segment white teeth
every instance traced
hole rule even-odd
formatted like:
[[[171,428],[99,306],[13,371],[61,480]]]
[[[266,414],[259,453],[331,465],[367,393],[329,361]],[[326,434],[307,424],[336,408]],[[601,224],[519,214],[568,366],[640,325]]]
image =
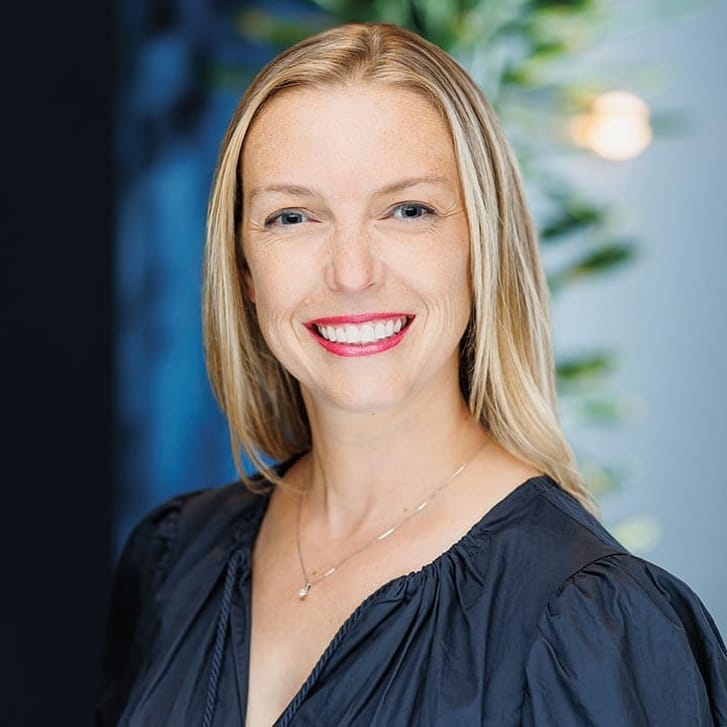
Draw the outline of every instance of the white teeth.
[[[399,332],[407,323],[407,317],[401,317],[396,319],[365,323],[359,326],[350,324],[345,327],[315,326],[318,332],[324,339],[334,342],[353,344],[367,344],[390,337]]]

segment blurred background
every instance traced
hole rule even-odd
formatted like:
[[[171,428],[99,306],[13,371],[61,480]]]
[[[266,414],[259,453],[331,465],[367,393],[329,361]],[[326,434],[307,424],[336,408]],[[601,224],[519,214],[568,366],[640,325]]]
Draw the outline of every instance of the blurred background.
[[[720,561],[727,545],[722,515],[727,499],[719,459],[727,431],[722,409],[727,403],[727,385],[722,378],[727,358],[722,339],[726,301],[721,282],[727,216],[724,130],[727,111],[720,33],[727,29],[727,5],[723,2],[517,2],[506,0],[229,2],[215,3],[127,1],[120,10],[120,69],[116,140],[118,195],[115,259],[118,453],[119,491],[115,536],[117,549],[143,511],[180,491],[219,484],[234,478],[224,422],[210,396],[201,355],[199,293],[205,209],[217,147],[235,105],[252,74],[281,49],[316,30],[348,20],[384,20],[406,25],[453,53],[475,77],[495,105],[520,159],[539,228],[554,301],[559,380],[564,422],[607,523],[627,545],[677,571],[705,596],[723,627],[727,622],[727,594]]]
[[[49,10],[35,39],[46,51],[45,62],[30,70],[34,83],[18,82],[19,106],[14,172],[17,189],[44,189],[42,215],[32,194],[18,194],[9,234],[5,321],[13,347],[9,419],[14,423],[9,508],[9,582],[18,596],[6,624],[8,697],[0,713],[1,724],[86,724],[96,678],[111,569],[132,526],[151,507],[180,492],[224,484],[235,478],[225,425],[208,388],[201,349],[199,292],[206,203],[220,139],[244,87],[264,63],[299,38],[347,20],[384,20],[406,25],[448,50],[469,70],[494,104],[520,159],[552,292],[562,421],[608,526],[629,548],[680,576],[701,596],[723,633],[727,632],[726,531],[727,487],[721,456],[727,442],[727,358],[723,272],[727,263],[726,45],[727,0],[387,0],[301,0],[246,2],[242,0],[125,0],[106,10],[86,0],[70,11]],[[15,25],[29,26],[36,18],[28,11]]]

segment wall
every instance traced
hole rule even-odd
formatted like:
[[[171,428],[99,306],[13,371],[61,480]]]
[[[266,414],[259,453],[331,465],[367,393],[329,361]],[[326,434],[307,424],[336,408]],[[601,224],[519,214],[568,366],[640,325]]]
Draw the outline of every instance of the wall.
[[[727,442],[727,345],[727,296],[724,283],[727,264],[727,89],[725,85],[727,2],[695,3],[700,8],[677,20],[629,33],[603,46],[594,62],[632,61],[660,68],[663,85],[643,94],[653,110],[678,109],[687,122],[677,135],[662,135],[640,156],[628,162],[579,162],[570,168],[584,184],[618,206],[624,228],[640,239],[641,251],[639,262],[594,285],[569,290],[555,307],[555,329],[559,348],[608,344],[621,354],[614,388],[634,401],[626,426],[609,431],[573,431],[575,443],[630,473],[625,490],[601,500],[606,521],[615,522],[627,514],[653,516],[660,533],[654,546],[642,548],[645,556],[685,579],[710,608],[723,634],[727,631],[727,477],[723,458]],[[624,78],[624,87],[629,88],[635,79]]]

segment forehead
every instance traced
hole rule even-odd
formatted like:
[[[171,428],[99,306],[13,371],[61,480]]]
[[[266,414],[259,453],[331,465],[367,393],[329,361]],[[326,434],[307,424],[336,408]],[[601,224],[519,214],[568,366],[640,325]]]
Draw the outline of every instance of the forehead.
[[[436,174],[457,179],[455,154],[448,126],[434,105],[422,95],[414,91],[377,82],[368,82],[352,85],[317,88],[296,88],[279,93],[263,107],[248,131],[242,153],[242,176],[246,187],[254,176],[256,181],[296,174],[313,177],[334,176],[337,169],[342,173],[342,180],[383,174],[424,175]]]

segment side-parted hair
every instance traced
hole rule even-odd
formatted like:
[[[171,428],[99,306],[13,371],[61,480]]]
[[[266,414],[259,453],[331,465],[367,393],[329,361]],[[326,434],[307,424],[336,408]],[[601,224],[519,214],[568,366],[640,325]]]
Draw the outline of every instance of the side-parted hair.
[[[332,28],[300,42],[278,55],[255,76],[235,111],[222,142],[208,210],[203,299],[204,339],[208,371],[213,391],[229,423],[233,456],[243,480],[249,484],[241,463],[241,451],[267,479],[278,481],[268,462],[282,461],[311,447],[311,433],[298,382],[278,363],[261,334],[253,302],[244,293],[246,264],[241,236],[242,202],[241,155],[246,135],[261,109],[279,92],[295,88],[323,88],[369,82],[384,83],[421,94],[441,114],[451,132],[469,229],[472,284],[472,314],[460,347],[460,386],[470,409],[504,448],[549,475],[593,512],[596,507],[583,483],[558,420],[550,326],[548,289],[540,260],[537,238],[525,201],[517,162],[492,108],[478,86],[452,57],[416,34],[391,24],[354,23]]]

